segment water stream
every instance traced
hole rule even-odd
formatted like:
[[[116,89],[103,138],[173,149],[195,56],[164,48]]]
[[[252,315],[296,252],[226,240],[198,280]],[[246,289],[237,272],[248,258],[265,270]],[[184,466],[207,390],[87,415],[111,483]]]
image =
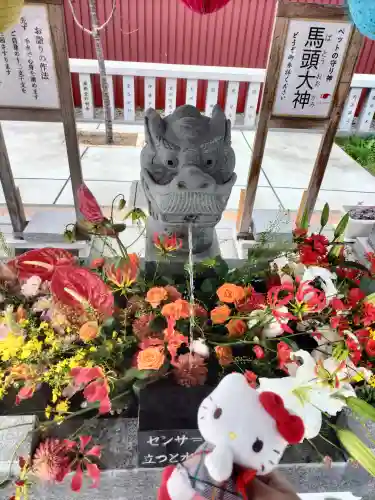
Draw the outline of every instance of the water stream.
[[[189,339],[190,348],[190,352],[192,352],[191,349],[192,343],[194,339],[193,331],[194,331],[195,314],[194,307],[195,302],[194,291],[194,271],[193,246],[192,223],[189,223],[188,228],[188,236],[189,258],[188,263],[189,285],[189,292],[190,314]]]

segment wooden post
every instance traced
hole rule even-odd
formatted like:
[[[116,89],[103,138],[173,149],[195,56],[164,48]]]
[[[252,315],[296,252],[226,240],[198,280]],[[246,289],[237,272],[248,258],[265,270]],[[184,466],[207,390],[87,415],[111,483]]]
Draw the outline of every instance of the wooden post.
[[[78,220],[80,217],[77,193],[77,189],[83,182],[83,178],[80,157],[80,152],[78,142],[74,106],[71,87],[71,79],[67,49],[63,3],[60,1],[58,5],[49,2],[48,9],[52,42],[59,93],[61,114],[61,118],[63,122],[72,188],[75,208]]]
[[[340,121],[345,102],[349,94],[352,77],[354,73],[356,63],[362,44],[362,36],[357,30],[353,29],[347,56],[346,63],[343,67],[341,76],[336,93],[330,118],[326,126],[320,145],[319,151],[315,163],[313,171],[311,175],[306,197],[302,201],[300,208],[302,215],[307,209],[309,220],[313,212],[326,169],[334,141]]]
[[[22,202],[17,188],[15,184],[6,147],[5,141],[0,123],[0,179],[2,186],[11,221],[14,234],[18,236],[22,233],[27,223]]]
[[[272,44],[270,50],[269,59],[267,67],[266,80],[264,85],[262,101],[258,124],[256,132],[252,157],[250,169],[248,177],[246,194],[244,200],[238,238],[244,238],[249,237],[249,231],[262,162],[267,138],[269,121],[271,117],[282,59],[288,26],[288,19],[283,17],[277,17],[275,24]]]

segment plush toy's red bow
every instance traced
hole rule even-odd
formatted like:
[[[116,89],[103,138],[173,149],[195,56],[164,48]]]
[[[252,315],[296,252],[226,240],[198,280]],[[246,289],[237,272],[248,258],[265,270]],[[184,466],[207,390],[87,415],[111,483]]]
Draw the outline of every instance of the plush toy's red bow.
[[[256,475],[256,471],[252,469],[241,469],[236,478],[236,491],[241,494],[244,500],[248,499],[247,495],[246,490],[247,485],[254,479]]]
[[[262,392],[259,397],[260,402],[266,411],[275,419],[278,431],[285,440],[290,444],[298,444],[302,439],[304,435],[304,425],[301,418],[288,412],[284,405],[282,398],[278,395],[272,392]]]

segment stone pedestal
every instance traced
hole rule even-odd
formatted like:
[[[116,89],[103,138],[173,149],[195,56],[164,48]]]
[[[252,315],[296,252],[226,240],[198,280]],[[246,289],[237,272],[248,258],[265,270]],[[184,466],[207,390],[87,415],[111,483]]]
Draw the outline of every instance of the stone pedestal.
[[[32,433],[37,423],[37,417],[34,415],[21,415],[17,416],[0,416],[0,480],[7,476],[10,470],[12,475],[17,475],[19,471],[18,458],[21,457],[27,458],[32,455],[34,449],[34,445],[37,441],[36,433]]]

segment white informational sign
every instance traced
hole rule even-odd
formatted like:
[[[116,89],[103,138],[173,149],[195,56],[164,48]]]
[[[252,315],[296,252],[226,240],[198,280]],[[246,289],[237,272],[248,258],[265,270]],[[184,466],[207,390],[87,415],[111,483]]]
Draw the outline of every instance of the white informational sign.
[[[48,18],[47,5],[28,5],[23,8],[19,24],[10,28],[4,33],[0,33],[0,106],[7,107],[15,107],[48,108],[55,109],[60,107],[57,84]]]
[[[272,115],[284,116],[328,118],[342,66],[352,28],[351,23],[307,20],[290,20],[288,31]]]

